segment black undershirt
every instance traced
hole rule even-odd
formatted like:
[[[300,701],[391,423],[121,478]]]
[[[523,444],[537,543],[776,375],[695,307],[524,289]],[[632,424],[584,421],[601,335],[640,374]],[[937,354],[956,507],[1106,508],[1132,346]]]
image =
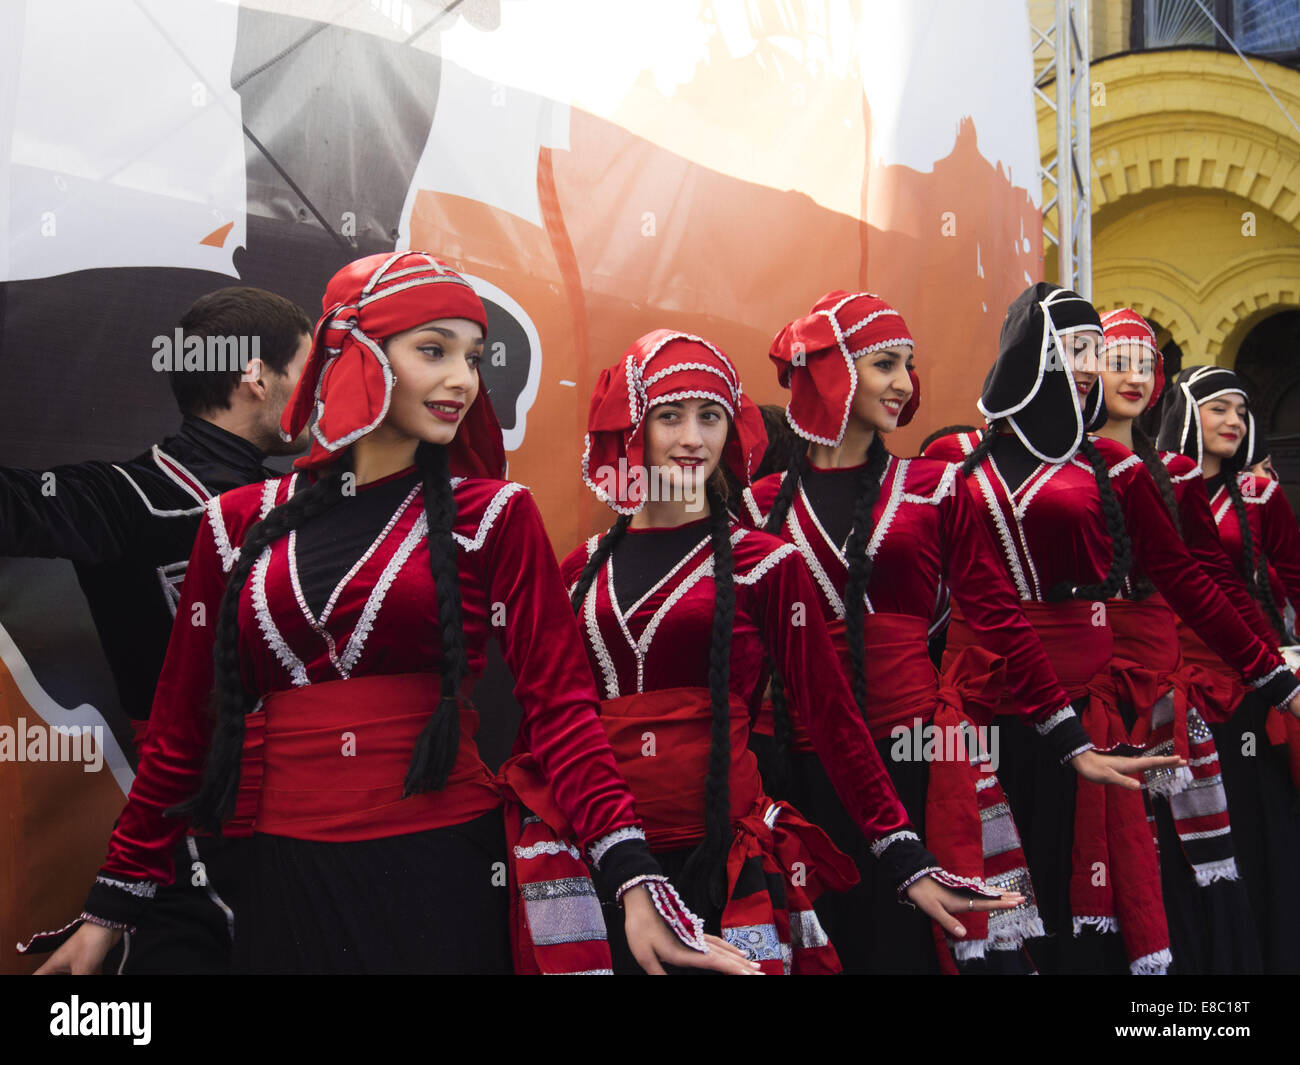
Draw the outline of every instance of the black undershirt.
[[[710,518],[706,518],[675,527],[648,529],[629,529],[612,553],[616,597],[620,612],[624,613],[674,567],[695,546],[711,534]]]
[[[411,471],[358,488],[355,496],[344,498],[319,519],[308,522],[297,530],[296,541],[297,571],[304,598],[317,619],[338,583],[374,542],[393,516],[401,502],[419,482],[419,472]],[[423,508],[422,499],[417,495],[410,506]]]
[[[852,528],[853,515],[861,482],[862,466],[833,469],[808,468],[801,478],[801,484],[816,517],[827,534],[842,551]]]
[[[1041,464],[1039,459],[1031,453],[1017,437],[1011,434],[999,434],[992,447],[990,456],[1003,480],[1012,492],[1016,491]]]

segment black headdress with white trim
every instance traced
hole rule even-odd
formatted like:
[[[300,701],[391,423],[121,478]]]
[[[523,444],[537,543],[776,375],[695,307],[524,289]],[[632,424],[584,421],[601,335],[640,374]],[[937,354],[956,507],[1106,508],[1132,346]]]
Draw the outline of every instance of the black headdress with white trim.
[[[1031,453],[1044,462],[1063,463],[1075,452],[1085,432],[1097,429],[1106,421],[1100,374],[1086,397],[1081,411],[1071,360],[1062,357],[1061,335],[1089,331],[1102,335],[1101,319],[1093,306],[1078,293],[1041,281],[1025,290],[1010,306],[1002,327],[998,359],[986,377],[978,407],[989,421],[1005,420]]]
[[[1239,394],[1245,398],[1247,394],[1244,382],[1232,369],[1215,366],[1194,366],[1185,368],[1175,379],[1173,391],[1163,416],[1158,437],[1158,447],[1162,450],[1179,452],[1195,459],[1199,467],[1203,464],[1204,448],[1199,411],[1199,405],[1229,394]],[[1231,459],[1225,459],[1222,464],[1225,472],[1237,472],[1245,467],[1247,459],[1257,451],[1255,419],[1248,414],[1246,421],[1246,438]]]

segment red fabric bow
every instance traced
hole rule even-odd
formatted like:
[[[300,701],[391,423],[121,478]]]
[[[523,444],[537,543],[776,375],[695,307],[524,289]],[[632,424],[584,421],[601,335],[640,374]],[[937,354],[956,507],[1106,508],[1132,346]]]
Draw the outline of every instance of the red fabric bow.
[[[601,372],[591,400],[582,470],[584,482],[608,505],[625,515],[639,512],[648,497],[644,424],[647,411],[659,404],[685,398],[709,398],[721,404],[730,416],[730,428],[722,460],[743,486],[747,487],[768,443],[760,411],[742,392],[738,374],[731,360],[710,341],[680,332],[660,328],[633,342],[616,365]]]
[[[281,420],[282,437],[294,440],[315,414],[311,452],[294,463],[298,469],[316,469],[331,463],[353,442],[376,428],[388,413],[394,378],[381,344],[391,336],[441,318],[463,318],[477,323],[487,332],[487,317],[481,300],[463,277],[427,253],[410,252],[377,254],[354,261],[335,274],[327,286],[307,365]],[[467,412],[448,451],[452,475],[501,478],[506,464],[501,429],[483,388]]]
[[[873,351],[896,345],[914,346],[913,338],[899,312],[875,294],[835,290],[819,299],[808,315],[788,324],[777,334],[768,353],[777,369],[779,383],[793,392],[786,415],[794,431],[810,441],[836,446],[842,441],[857,385],[856,359]],[[914,372],[908,371],[914,392],[897,419],[899,428],[909,424],[920,405],[920,383]]]

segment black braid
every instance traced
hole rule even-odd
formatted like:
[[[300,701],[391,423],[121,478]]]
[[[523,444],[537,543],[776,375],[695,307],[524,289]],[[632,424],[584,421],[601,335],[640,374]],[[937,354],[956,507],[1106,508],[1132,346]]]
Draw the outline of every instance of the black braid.
[[[1183,534],[1179,509],[1172,479],[1151,438],[1134,422],[1132,426],[1133,451],[1142,461],[1154,480],[1165,507],[1180,538]],[[1157,591],[1149,578],[1142,577],[1133,585],[1137,599],[1146,599]]]
[[[777,775],[771,784],[779,790],[788,781],[792,748],[792,725],[778,664],[773,661],[769,663],[771,667],[770,697],[773,709],[773,735],[775,754],[773,769]],[[786,474],[764,527],[764,531],[779,537],[795,495],[807,466],[807,450],[801,447],[791,457]]]
[[[249,529],[229,577],[221,601],[214,644],[213,734],[199,791],[193,798],[167,811],[172,815],[185,816],[200,829],[219,834],[223,823],[234,815],[245,732],[245,718],[256,701],[243,685],[239,647],[238,611],[241,594],[253,567],[266,547],[334,506],[342,497],[342,477],[346,470],[346,461],[335,462],[315,483],[298,492]]]
[[[1180,537],[1183,535],[1181,520],[1174,487],[1167,468],[1161,459],[1152,440],[1135,422],[1132,428],[1133,451],[1143,462],[1154,479],[1165,506]]]
[[[1268,578],[1268,566],[1266,554],[1261,550],[1257,551],[1245,504],[1235,474],[1225,471],[1223,478],[1241,530],[1242,554],[1238,562],[1238,568],[1252,596],[1258,603],[1284,645],[1294,642],[1287,630],[1272,593],[1271,583]]]
[[[969,456],[963,461],[960,471],[963,477],[971,475],[975,470],[989,455],[998,435],[991,425],[983,431],[979,442]]]
[[[708,487],[713,557],[715,600],[710,656],[709,685],[712,712],[712,726],[706,792],[704,838],[688,859],[682,873],[683,887],[689,897],[707,901],[719,910],[726,902],[726,858],[731,842],[729,769],[730,765],[730,692],[729,685],[731,638],[735,612],[735,592],[729,518],[720,495],[711,482]]]
[[[1108,533],[1112,542],[1112,558],[1109,572],[1101,584],[1075,587],[1063,581],[1048,592],[1047,599],[1050,603],[1072,598],[1097,601],[1109,600],[1118,594],[1132,566],[1132,548],[1121,507],[1113,489],[1107,465],[1093,442],[1085,436],[1079,446],[1079,451],[1089,462],[1093,469]]]
[[[613,550],[624,537],[631,520],[631,515],[621,515],[616,522],[600,539],[580,575],[571,598],[571,605],[576,615],[579,611],[597,574]]]
[[[859,477],[858,494],[853,514],[853,523],[845,548],[848,565],[848,577],[844,595],[846,634],[851,662],[851,680],[854,699],[865,720],[867,693],[866,689],[864,627],[865,603],[864,599],[873,567],[867,548],[874,531],[873,511],[881,489],[881,479],[889,457],[881,435],[877,431],[867,453],[867,461]]]
[[[444,788],[456,760],[460,740],[459,694],[468,666],[463,627],[455,540],[452,535],[457,508],[450,480],[447,451],[444,447],[421,442],[416,449],[416,463],[423,477],[423,503],[428,526],[427,537],[431,569],[436,589],[441,647],[440,669],[441,681],[439,702],[417,739],[404,784],[404,796]]]

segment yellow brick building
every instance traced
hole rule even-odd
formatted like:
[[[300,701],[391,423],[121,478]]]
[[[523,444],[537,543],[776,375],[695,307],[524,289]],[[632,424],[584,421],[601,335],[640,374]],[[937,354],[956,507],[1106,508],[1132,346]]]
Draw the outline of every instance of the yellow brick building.
[[[1236,367],[1251,384],[1253,408],[1273,440],[1285,482],[1300,486],[1300,129],[1300,5],[1291,0],[1204,0],[1204,5],[1247,57],[1242,61],[1195,0],[1095,0],[1090,5],[1093,301],[1101,311],[1127,304],[1155,324],[1169,363],[1211,363]],[[1039,101],[1039,137],[1045,158],[1055,152],[1055,114]],[[1055,9],[1053,0],[1029,0],[1031,19],[1039,26],[1051,25]],[[1057,278],[1056,250],[1048,245],[1045,277]]]

